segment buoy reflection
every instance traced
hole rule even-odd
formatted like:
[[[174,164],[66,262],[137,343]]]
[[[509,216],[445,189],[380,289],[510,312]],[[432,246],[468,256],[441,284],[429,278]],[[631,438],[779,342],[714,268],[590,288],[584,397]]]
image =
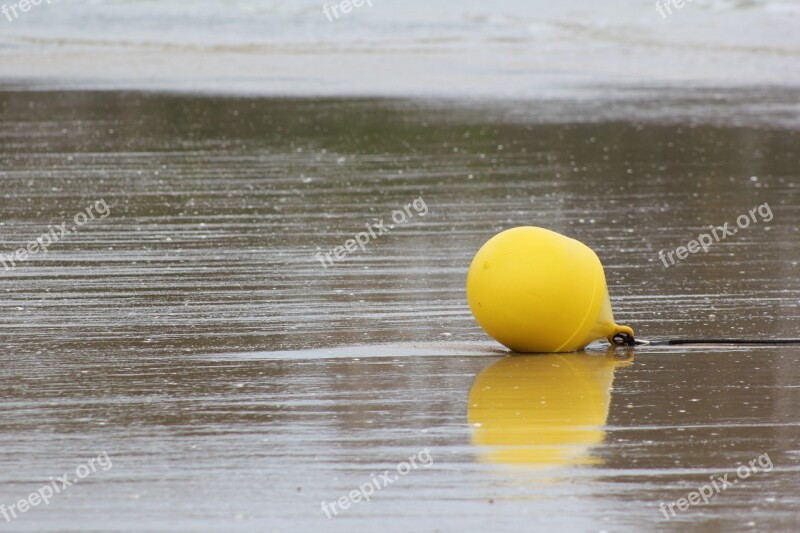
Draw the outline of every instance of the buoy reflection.
[[[584,353],[520,356],[507,357],[494,363],[478,374],[468,396],[468,419],[473,431],[471,443],[483,447],[480,458],[493,463],[537,465],[543,467],[570,465],[597,464],[602,461],[591,455],[591,448],[603,442],[605,437],[604,428],[608,415],[614,371],[617,367],[629,364],[633,357],[621,360],[615,357],[611,348],[607,355],[592,355]]]

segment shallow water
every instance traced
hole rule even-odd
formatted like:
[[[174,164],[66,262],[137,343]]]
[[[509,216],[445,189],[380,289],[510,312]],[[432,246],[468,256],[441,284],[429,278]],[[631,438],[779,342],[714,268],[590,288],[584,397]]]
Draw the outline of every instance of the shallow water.
[[[477,96],[497,98],[564,95],[577,91],[595,95],[599,89],[650,83],[674,88],[718,86],[799,86],[800,8],[795,0],[691,0],[668,16],[656,7],[670,2],[619,0],[588,2],[584,0],[461,0],[454,2],[419,0],[377,0],[336,19],[325,15],[323,8],[340,4],[313,0],[158,0],[54,0],[17,17],[0,15],[0,62],[3,79],[30,86],[124,89],[136,88],[249,93],[262,95],[409,96]]]
[[[600,345],[584,355],[509,358],[475,326],[464,299],[465,270],[476,249],[493,233],[517,225],[541,225],[584,240],[604,261],[617,322],[631,325],[642,338],[693,336],[800,336],[798,129],[791,112],[796,93],[717,91],[713,94],[634,96],[598,108],[567,101],[453,104],[400,100],[275,100],[124,93],[0,92],[0,194],[3,200],[0,253],[10,253],[103,199],[109,216],[88,222],[41,253],[4,272],[0,340],[4,349],[0,502],[7,506],[105,450],[114,463],[3,527],[20,531],[312,530],[520,530],[631,531],[739,528],[793,532],[798,526],[800,350],[794,347],[649,347],[609,354]],[[773,215],[666,269],[657,255],[766,203]],[[774,465],[667,521],[658,508],[766,453]],[[434,464],[414,470],[330,520],[319,504],[337,499],[426,448]],[[330,268],[315,258],[420,197],[427,208]]]

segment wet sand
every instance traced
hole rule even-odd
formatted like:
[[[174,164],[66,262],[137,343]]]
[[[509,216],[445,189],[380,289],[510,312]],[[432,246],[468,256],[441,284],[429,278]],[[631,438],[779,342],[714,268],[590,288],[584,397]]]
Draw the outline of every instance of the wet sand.
[[[750,529],[756,531],[796,531],[798,524],[800,350],[794,347],[645,347],[609,355],[601,345],[582,355],[509,358],[477,328],[464,301],[464,279],[471,256],[490,235],[516,225],[541,225],[580,239],[593,247],[604,262],[617,321],[632,326],[642,338],[721,336],[800,336],[798,132],[793,91],[740,90],[662,94],[652,89],[607,102],[548,101],[503,103],[390,100],[298,100],[97,92],[0,92],[1,254],[10,253],[103,198],[111,210],[4,275],[0,338],[4,351],[0,503],[7,506],[105,450],[114,463],[4,526],[10,531],[184,531],[523,530],[625,531]],[[326,270],[315,257],[420,196],[429,209]],[[766,202],[774,215],[666,269],[657,252],[671,249]],[[658,508],[766,453],[775,465],[667,521]],[[434,465],[416,469],[330,520],[320,503],[334,501],[425,447]]]

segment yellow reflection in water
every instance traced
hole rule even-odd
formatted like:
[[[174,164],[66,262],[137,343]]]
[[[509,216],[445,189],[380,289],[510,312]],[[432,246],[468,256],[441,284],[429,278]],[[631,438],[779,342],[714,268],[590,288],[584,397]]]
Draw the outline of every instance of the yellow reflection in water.
[[[472,444],[487,447],[481,450],[481,458],[487,462],[549,466],[599,464],[601,460],[591,456],[590,448],[603,442],[610,401],[610,394],[615,368],[629,364],[632,358],[622,360],[615,358],[612,349],[605,355],[591,355],[584,353],[520,356],[507,357],[492,364],[477,376],[468,396],[468,419],[473,431]]]

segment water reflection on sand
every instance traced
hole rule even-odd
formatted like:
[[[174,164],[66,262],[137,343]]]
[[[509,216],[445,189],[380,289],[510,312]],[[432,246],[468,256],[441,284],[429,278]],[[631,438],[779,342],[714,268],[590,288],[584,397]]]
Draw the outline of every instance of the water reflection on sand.
[[[611,399],[611,390],[615,367],[629,364],[629,360],[619,360],[610,348],[611,353],[604,356],[582,354],[536,355],[507,357],[492,364],[477,376],[468,396],[468,418],[473,430],[472,444],[488,448],[480,453],[484,460],[495,463],[533,465],[544,467],[597,464],[602,462],[591,454],[591,447],[604,443],[606,422]]]

